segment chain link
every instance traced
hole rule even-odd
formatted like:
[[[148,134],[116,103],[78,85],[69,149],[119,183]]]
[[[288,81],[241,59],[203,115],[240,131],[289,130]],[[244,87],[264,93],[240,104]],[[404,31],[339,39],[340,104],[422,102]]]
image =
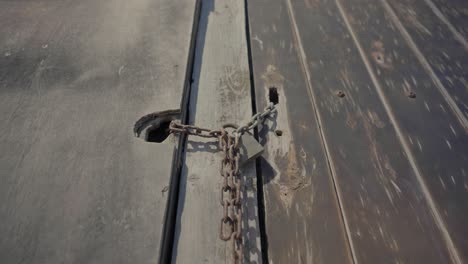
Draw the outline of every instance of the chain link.
[[[218,138],[222,131],[218,130],[212,130],[191,125],[187,125],[181,124],[175,121],[171,121],[169,129],[170,133],[177,133],[191,135],[197,136],[205,138]]]
[[[221,130],[214,130],[200,127],[192,125],[185,125],[178,122],[174,120],[170,124],[169,129],[170,133],[177,133],[197,136],[207,138],[218,138],[221,134]],[[245,133],[252,130],[256,127],[262,124],[267,117],[275,114],[277,110],[274,104],[270,102],[263,112],[253,115],[250,121],[244,125],[239,127],[233,124],[228,123],[223,126],[234,128],[233,134],[239,134],[240,136]]]
[[[220,191],[221,200],[221,204],[223,207],[223,215],[221,219],[220,234],[220,239],[226,241],[231,240],[232,246],[232,263],[242,263],[243,258],[242,245],[242,205],[240,200],[241,196],[241,176],[239,172],[239,163],[240,155],[238,147],[239,134],[232,135],[227,133],[225,129],[228,126],[224,125],[219,139],[220,147],[223,152],[223,158],[221,162],[221,169],[220,173],[223,180],[223,184]]]
[[[277,111],[274,104],[270,103],[263,112],[255,114],[247,124],[239,127],[234,124],[224,124],[220,130],[213,130],[190,125],[184,125],[172,120],[169,129],[170,133],[175,133],[191,135],[207,138],[217,138],[219,143],[219,147],[223,154],[221,162],[220,174],[222,178],[222,186],[220,192],[220,202],[223,209],[223,214],[221,219],[219,235],[220,239],[224,241],[230,241],[232,245],[232,263],[243,263],[243,249],[242,226],[242,204],[241,200],[242,184],[242,178],[240,174],[239,162],[240,158],[239,145],[239,140],[242,135],[263,123],[266,118]],[[225,130],[228,128],[233,129],[231,133]]]
[[[265,108],[263,112],[253,115],[250,121],[245,125],[238,128],[237,128],[236,132],[242,135],[243,134],[248,131],[252,130],[256,127],[262,124],[267,117],[275,113],[276,113],[277,109],[276,109],[274,104],[270,102],[268,106]]]

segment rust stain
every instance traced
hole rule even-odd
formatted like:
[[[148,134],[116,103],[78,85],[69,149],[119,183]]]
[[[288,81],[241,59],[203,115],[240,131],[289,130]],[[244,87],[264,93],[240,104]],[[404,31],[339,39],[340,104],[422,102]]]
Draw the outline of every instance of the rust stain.
[[[279,113],[276,119],[276,129],[280,129],[284,131],[283,136],[279,137],[275,136],[268,138],[269,142],[266,146],[266,151],[268,154],[268,159],[271,166],[277,174],[277,176],[274,181],[276,193],[275,194],[279,199],[284,208],[289,209],[292,205],[297,191],[310,185],[310,179],[306,178],[307,172],[306,165],[307,155],[304,149],[300,148],[300,144],[295,144],[292,135],[290,122],[298,120],[289,120],[287,104],[287,99],[285,95],[283,86],[285,79],[278,69],[274,65],[270,64],[266,68],[261,77],[264,83],[265,95],[268,96],[268,87],[273,87],[277,88],[279,99],[277,107]],[[309,124],[303,123],[298,125],[303,129],[308,129]]]
[[[392,59],[391,56],[386,54],[383,42],[379,40],[372,42],[371,56],[376,63],[382,68],[389,70],[393,69]]]
[[[356,128],[357,124],[357,120],[356,115],[349,112],[347,114],[346,122],[347,126],[351,128],[353,131]]]
[[[290,208],[296,191],[302,189],[310,184],[308,180],[305,175],[305,169],[298,160],[298,156],[293,144],[291,144],[288,152],[285,156],[276,158],[276,163],[279,167],[280,170],[284,172],[284,173],[279,182],[279,189],[280,199],[285,207]]]
[[[287,156],[287,164],[286,171],[287,179],[289,180],[290,186],[294,190],[299,188],[302,184],[302,181],[298,180],[300,177],[301,171],[298,165],[297,156],[295,148],[291,145],[290,150]]]

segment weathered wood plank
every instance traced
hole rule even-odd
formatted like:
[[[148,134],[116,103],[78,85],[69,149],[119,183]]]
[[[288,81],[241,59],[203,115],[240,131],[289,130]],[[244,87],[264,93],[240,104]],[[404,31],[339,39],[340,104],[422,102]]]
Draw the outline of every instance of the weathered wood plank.
[[[442,96],[446,98],[449,105],[458,108],[453,112],[457,115],[461,114],[460,122],[468,129],[468,74],[466,70],[468,67],[468,44],[464,38],[457,32],[453,32],[449,26],[434,13],[431,10],[428,5],[421,1],[412,0],[388,1],[401,21],[402,29],[402,35],[416,55],[414,58],[420,61],[422,65],[434,80],[436,87],[442,90]]]
[[[185,80],[191,34],[195,10],[195,0],[80,1],[8,1],[0,0],[0,123],[0,171],[0,258],[2,263],[157,263],[167,197],[166,189],[170,182],[174,144],[153,144],[134,137],[132,130],[134,122],[147,113],[180,107]]]
[[[457,264],[468,260],[468,228],[466,224],[468,220],[468,162],[468,138],[466,130],[457,120],[431,78],[421,66],[412,50],[400,34],[401,26],[392,9],[386,1],[377,2],[369,0],[360,0],[353,3],[341,1],[345,7],[350,24],[354,31],[364,59],[368,61],[369,71],[376,77],[374,81],[382,99],[386,101],[389,109],[393,116],[393,122],[399,132],[407,156],[411,163],[435,217],[451,255],[451,261]],[[415,92],[417,98],[409,98],[405,95],[410,91]],[[444,263],[450,262],[448,258]],[[450,64],[444,66],[450,68]]]
[[[260,131],[260,138],[265,147],[265,152],[261,161],[261,174],[264,184],[263,188],[264,192],[265,216],[269,263],[351,263],[351,257],[332,178],[325,155],[312,102],[309,96],[308,86],[298,55],[296,41],[285,1],[277,1],[273,4],[267,0],[250,1],[248,8],[257,109],[261,111],[269,101],[269,88],[275,88],[280,99],[277,105],[278,115],[276,119],[267,121]],[[280,129],[283,135],[277,137],[271,130]]]
[[[243,124],[250,120],[252,113],[245,26],[244,2],[239,0],[203,1],[196,48],[193,82],[191,89],[189,122],[198,126],[216,129],[227,123]],[[223,209],[220,203],[220,191],[222,184],[220,173],[220,165],[222,154],[217,147],[217,140],[189,136],[186,151],[185,162],[182,172],[173,256],[172,263],[231,263],[232,254],[231,243],[223,241],[218,237]],[[244,176],[242,197],[243,207],[243,230],[245,263],[261,263],[260,240],[258,225],[256,186],[256,173],[254,163],[250,162],[243,167],[241,172]]]
[[[293,16],[301,40],[300,51],[318,112],[319,119],[342,208],[354,258],[355,263],[421,263],[446,263],[449,253],[425,197],[424,193],[402,146],[391,116],[382,101],[354,40],[354,34],[347,25],[348,21],[343,18],[340,5],[335,1],[291,1]],[[360,5],[356,3],[355,8],[367,9],[367,5]],[[335,96],[338,91],[343,91],[344,97]]]

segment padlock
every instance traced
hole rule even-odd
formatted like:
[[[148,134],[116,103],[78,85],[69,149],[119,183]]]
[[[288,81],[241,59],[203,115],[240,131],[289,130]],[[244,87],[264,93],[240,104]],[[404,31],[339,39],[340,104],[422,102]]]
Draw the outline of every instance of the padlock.
[[[239,165],[242,166],[244,165],[251,160],[253,160],[257,158],[263,151],[263,146],[259,143],[257,141],[252,134],[248,133],[244,133],[240,138],[239,146],[239,150],[240,156]]]

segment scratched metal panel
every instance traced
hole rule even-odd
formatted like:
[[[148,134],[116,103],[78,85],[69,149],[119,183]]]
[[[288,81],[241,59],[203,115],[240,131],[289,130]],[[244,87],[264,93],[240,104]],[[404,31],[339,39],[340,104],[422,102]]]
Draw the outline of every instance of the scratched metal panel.
[[[157,263],[171,172],[175,144],[153,144],[134,137],[132,129],[135,121],[147,113],[180,107],[185,79],[196,0],[134,0],[84,1],[32,0],[16,1],[0,0],[0,258],[0,263]]]
[[[424,0],[434,11],[437,15],[443,19],[445,23],[449,24],[461,34],[464,38],[468,38],[468,1],[464,0]]]
[[[379,96],[379,92],[367,68],[367,62],[363,60],[356,42],[353,30],[348,24],[358,17],[348,18],[341,8],[343,3],[353,5],[350,1],[323,0],[310,3],[291,1],[302,42],[306,64],[309,70],[312,90],[317,102],[318,110],[322,120],[322,127],[326,144],[330,154],[330,162],[336,178],[336,186],[340,199],[355,260],[364,263],[406,262],[411,263],[446,263],[449,254],[430,209],[424,198],[424,194],[399,139],[400,135],[395,131],[392,119]],[[371,3],[361,4],[357,3],[355,8],[369,9]],[[335,96],[337,90],[344,91],[344,97]],[[369,11],[362,15],[371,16],[373,12]]]
[[[445,77],[450,78],[457,73],[467,75],[458,69],[457,61],[465,61],[468,53],[455,44],[449,36],[451,32],[444,26],[432,32],[433,36],[440,35],[446,36],[445,41],[446,47],[441,43],[442,39],[435,37],[426,42],[416,41],[418,33],[410,31],[411,36],[415,39],[415,46],[405,34],[405,29],[390,4],[414,11],[413,17],[420,19],[421,23],[428,25],[427,21],[431,20],[431,24],[436,24],[437,17],[421,13],[430,12],[421,5],[417,5],[411,1],[403,0],[387,1],[357,0],[352,3],[343,1],[351,25],[362,48],[363,56],[369,61],[370,71],[374,73],[376,82],[380,87],[382,97],[387,101],[388,111],[392,113],[394,126],[400,131],[401,143],[405,148],[405,153],[410,161],[423,190],[424,198],[428,203],[454,263],[462,263],[468,261],[468,189],[468,136],[465,124],[457,116],[439,87],[431,72],[425,68],[414,51],[420,48],[429,60],[436,59],[444,50],[457,58],[437,61],[440,68],[453,69],[437,74],[437,78]],[[459,83],[451,88],[458,89],[457,95],[462,90],[467,91],[466,85]],[[408,92],[415,92],[416,98],[407,97]],[[446,49],[453,49],[458,56]],[[423,48],[430,45],[431,49]]]
[[[324,143],[344,221],[344,226],[350,245],[352,256],[355,262],[366,263],[406,262],[411,263],[448,263],[451,254],[426,199],[424,192],[402,145],[391,116],[381,98],[368,68],[368,62],[363,60],[347,20],[354,21],[355,17],[347,17],[340,8],[343,1],[322,0],[318,1],[285,1],[285,5],[277,4],[282,12],[289,12],[290,26],[285,27],[293,33],[280,35],[284,22],[266,23],[278,17],[281,11],[269,12],[272,7],[264,11],[252,10],[258,4],[250,4],[249,12],[257,12],[259,17],[251,16],[251,35],[254,75],[256,85],[257,103],[261,105],[264,100],[266,86],[279,85],[280,97],[293,106],[280,108],[277,128],[286,130],[293,137],[301,136],[300,145],[306,146],[312,142],[314,148]],[[290,194],[285,176],[271,179],[266,178],[265,196],[267,229],[266,236],[271,262],[282,262],[277,251],[282,239],[288,239],[288,235],[279,236],[287,227],[269,228],[269,215],[274,215],[273,223],[279,223],[298,210],[296,206],[314,206],[315,200],[298,202],[301,196],[294,196],[290,199],[275,199],[275,195]],[[270,135],[267,146],[267,153],[274,153],[275,147],[287,146],[283,153],[294,154],[294,149],[288,149],[287,139],[273,139]],[[316,139],[311,132],[303,129],[304,124],[319,126],[323,139],[323,143]],[[292,167],[296,162],[284,161],[285,174],[296,171]],[[275,166],[262,166],[262,170],[274,175],[279,171]],[[310,120],[314,114],[314,108],[301,102],[305,98],[316,107],[318,119]],[[275,211],[284,207],[284,200],[294,204],[282,214]],[[287,125],[280,126],[282,118],[289,118],[292,114],[295,118]],[[300,210],[296,222],[307,219],[307,215]],[[305,107],[309,113],[308,119],[298,118]],[[303,67],[298,67],[294,59],[296,55]],[[304,247],[313,253],[314,247],[310,244]],[[279,57],[282,51],[287,50],[289,56]],[[338,246],[339,257],[346,247]],[[365,10],[370,3],[356,6]],[[300,80],[302,72],[307,76],[306,81]],[[256,29],[255,23],[268,25]],[[299,237],[306,241],[314,236]],[[344,92],[344,97],[337,96],[339,91]],[[282,160],[276,157],[273,165]],[[360,16],[371,16],[371,11]],[[298,261],[308,263],[302,257]],[[409,99],[403,92],[402,98]],[[319,213],[313,218],[324,216]],[[295,237],[304,234],[296,232]],[[297,253],[290,250],[286,254]],[[328,240],[324,239],[325,248]]]
[[[388,8],[392,10],[397,16],[392,18],[401,22],[401,27],[396,26],[401,32],[403,37],[402,40],[409,43],[408,48],[417,56],[411,57],[417,61],[421,62],[421,68],[427,71],[434,81],[436,87],[442,91],[441,97],[446,100],[450,108],[458,118],[463,125],[468,129],[468,60],[466,55],[468,54],[468,43],[463,35],[455,29],[434,5],[427,5],[425,1],[407,0],[400,0],[398,1],[388,1]]]
[[[284,1],[277,1],[274,5],[268,0],[249,1],[248,8],[250,27],[254,80],[256,96],[257,110],[261,112],[269,100],[269,88],[275,88],[278,93],[278,117],[266,121],[266,126],[260,130],[260,140],[266,149],[261,162],[261,176],[263,181],[266,239],[265,243],[270,263],[351,263],[351,257],[332,179],[326,159],[318,128],[313,106],[297,52],[287,7]],[[282,135],[278,136],[273,133],[275,129],[282,130]]]

